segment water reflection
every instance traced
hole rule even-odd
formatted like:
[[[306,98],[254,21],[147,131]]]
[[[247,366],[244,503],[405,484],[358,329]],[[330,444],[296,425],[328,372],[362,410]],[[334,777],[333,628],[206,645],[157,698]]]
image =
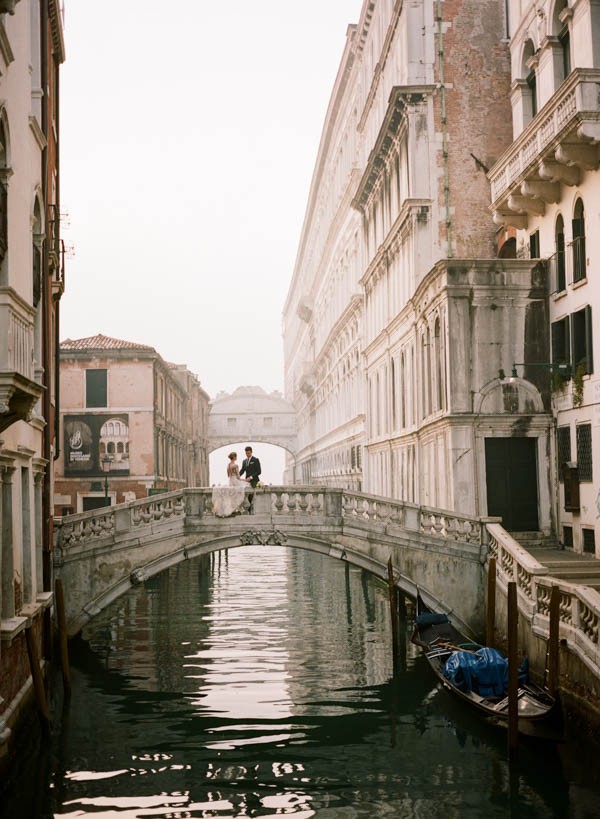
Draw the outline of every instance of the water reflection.
[[[222,554],[213,561],[189,561],[138,587],[91,623],[73,654],[73,698],[64,715],[55,708],[53,747],[35,755],[40,796],[34,796],[25,776],[5,791],[2,817],[83,817],[131,819],[138,817],[257,817],[284,816],[341,819],[348,817],[558,817],[598,815],[586,812],[600,792],[595,781],[573,782],[584,773],[566,775],[565,749],[522,745],[518,774],[512,777],[506,762],[505,734],[482,724],[438,686],[427,664],[407,639],[411,624],[404,623],[398,668],[393,674],[387,593],[374,579],[342,563],[313,553],[257,546]]]

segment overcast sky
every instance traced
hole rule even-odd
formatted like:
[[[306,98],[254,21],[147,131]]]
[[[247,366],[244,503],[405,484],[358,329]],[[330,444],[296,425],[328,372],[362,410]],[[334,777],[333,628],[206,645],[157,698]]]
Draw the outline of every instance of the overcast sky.
[[[64,239],[74,252],[67,260],[66,291],[61,303],[61,340],[102,334],[154,346],[165,360],[188,365],[212,397],[241,385],[260,385],[268,391],[283,388],[281,314],[292,272],[325,113],[345,43],[347,25],[358,21],[363,0],[278,0],[211,2],[204,0],[122,0],[108,17],[105,8],[88,0],[67,0],[65,7],[66,60],[61,73],[61,194]]]
[[[65,11],[66,60],[61,77],[61,202],[69,217],[62,234],[75,253],[67,262],[67,289],[61,304],[61,340],[101,333],[154,346],[167,361],[187,364],[211,396],[244,384],[258,384],[269,390],[283,388],[281,314],[293,267],[324,116],[344,46],[347,24],[358,21],[362,0],[279,0],[210,2],[206,0],[182,0],[175,4],[157,0],[122,0],[109,16],[88,0],[67,0]]]

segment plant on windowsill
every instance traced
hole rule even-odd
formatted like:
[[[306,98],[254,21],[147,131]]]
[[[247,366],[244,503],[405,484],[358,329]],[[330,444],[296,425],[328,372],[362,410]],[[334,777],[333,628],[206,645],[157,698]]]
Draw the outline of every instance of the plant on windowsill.
[[[559,369],[552,369],[551,374],[552,392],[558,392],[562,391],[565,387],[568,380],[568,376],[564,372]]]
[[[585,362],[580,362],[577,366],[573,378],[572,398],[574,407],[580,407],[583,401],[583,377],[586,373],[586,366]]]

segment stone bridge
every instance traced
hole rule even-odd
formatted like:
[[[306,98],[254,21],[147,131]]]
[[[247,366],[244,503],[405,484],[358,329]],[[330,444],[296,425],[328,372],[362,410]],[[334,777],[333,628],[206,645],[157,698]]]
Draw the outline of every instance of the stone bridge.
[[[254,490],[254,513],[218,519],[212,512],[212,489],[192,488],[66,517],[55,522],[54,570],[63,583],[69,635],[75,635],[94,616],[133,586],[173,565],[218,550],[255,544],[301,548],[327,554],[387,579],[390,557],[396,586],[411,597],[419,587],[426,600],[452,612],[453,620],[472,634],[483,634],[487,566],[490,555],[496,558],[497,573],[496,622],[500,641],[505,633],[507,582],[516,581],[519,610],[520,636],[534,664],[544,669],[551,586],[560,588],[560,637],[569,654],[569,669],[576,662],[578,676],[587,675],[587,687],[595,689],[600,678],[600,594],[593,588],[556,579],[503,529],[497,518],[471,518],[446,511],[340,489],[296,485],[289,487],[270,487]]]

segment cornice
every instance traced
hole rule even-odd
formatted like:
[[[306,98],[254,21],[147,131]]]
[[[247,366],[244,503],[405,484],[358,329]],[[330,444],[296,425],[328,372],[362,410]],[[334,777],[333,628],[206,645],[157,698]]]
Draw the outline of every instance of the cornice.
[[[396,1],[388,27],[378,62],[375,68],[371,84],[360,119],[357,126],[358,133],[362,133],[365,127],[368,115],[372,107],[383,71],[382,66],[385,66],[403,6],[405,0],[396,0]],[[364,39],[361,42],[361,50],[364,43]]]
[[[400,211],[386,237],[371,260],[359,282],[360,285],[364,287],[369,281],[385,259],[386,256],[394,254],[394,246],[400,234],[412,215],[417,215],[424,208],[430,209],[432,203],[430,199],[422,199],[410,198],[403,201]]]
[[[412,86],[394,86],[388,100],[388,107],[379,132],[352,202],[352,207],[363,212],[373,189],[378,179],[406,113],[408,107],[413,104],[422,102],[424,98],[432,93],[436,87],[432,85],[416,85]]]
[[[62,13],[57,0],[49,0],[48,7],[53,46],[60,63],[65,62],[65,50],[62,19]]]

